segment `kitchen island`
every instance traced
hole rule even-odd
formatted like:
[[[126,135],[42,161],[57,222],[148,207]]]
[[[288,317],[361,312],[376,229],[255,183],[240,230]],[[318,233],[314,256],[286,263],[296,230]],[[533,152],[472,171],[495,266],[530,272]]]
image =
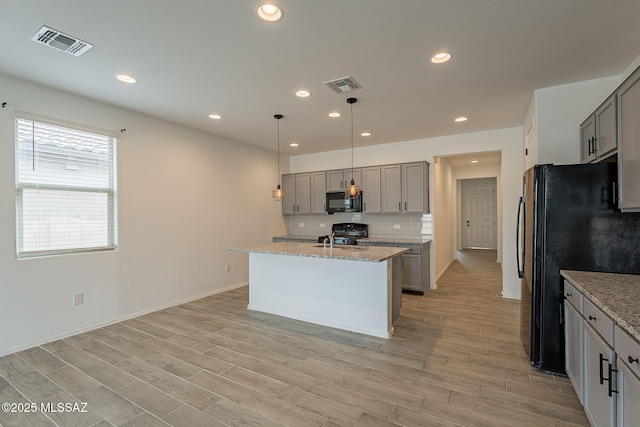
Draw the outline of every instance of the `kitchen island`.
[[[295,242],[279,242],[240,248],[230,248],[229,251],[249,252],[249,310],[264,312],[322,325],[389,339],[393,332],[393,324],[398,318],[401,305],[402,267],[399,255],[409,250],[405,248],[389,247],[338,246],[324,248],[322,244]]]

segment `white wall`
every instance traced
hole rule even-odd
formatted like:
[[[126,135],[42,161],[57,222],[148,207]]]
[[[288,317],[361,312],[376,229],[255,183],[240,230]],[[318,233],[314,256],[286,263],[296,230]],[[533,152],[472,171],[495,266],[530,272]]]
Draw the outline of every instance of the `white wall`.
[[[530,111],[525,119],[525,124],[534,114],[535,132],[535,164],[541,164],[549,163],[562,164],[580,163],[580,145],[579,126],[615,89],[622,81],[621,76],[614,76],[541,89],[534,91],[534,111]]]
[[[505,249],[503,255],[503,296],[510,298],[520,298],[520,282],[517,275],[515,253],[516,203],[521,192],[523,165],[523,132],[521,127],[440,137],[357,148],[354,155],[355,167],[426,160],[434,166],[434,156],[442,156],[489,151],[500,151],[502,156],[502,202],[502,236],[502,245]],[[290,171],[297,172],[316,170],[344,168],[350,160],[350,149],[330,152],[292,157],[290,161]],[[434,208],[434,168],[430,167],[430,206]],[[432,251],[439,260],[438,243],[434,236]],[[438,232],[438,219],[435,214],[433,219],[435,237]],[[432,282],[434,281],[435,265],[432,258]]]
[[[276,181],[276,154],[170,123],[6,77],[0,75],[0,102],[8,102],[8,107],[0,111],[0,265],[0,322],[3,326],[0,336],[0,355],[8,353],[155,309],[220,291],[248,282],[248,254],[227,251],[228,247],[271,241],[271,236],[285,233],[280,203],[272,201],[271,190]],[[119,249],[117,251],[16,260],[15,232],[14,122],[10,117],[13,109],[111,130],[128,129],[118,142]],[[84,292],[84,305],[72,306],[72,294]],[[231,272],[225,274],[225,266],[231,263]]]
[[[456,206],[455,201],[455,182],[453,176],[453,169],[446,157],[438,157],[434,166],[434,179],[433,183],[434,191],[434,199],[437,202],[432,205],[434,220],[434,241],[436,244],[432,245],[434,249],[434,273],[436,285],[431,288],[437,287],[437,281],[452,261],[456,258],[455,237]]]

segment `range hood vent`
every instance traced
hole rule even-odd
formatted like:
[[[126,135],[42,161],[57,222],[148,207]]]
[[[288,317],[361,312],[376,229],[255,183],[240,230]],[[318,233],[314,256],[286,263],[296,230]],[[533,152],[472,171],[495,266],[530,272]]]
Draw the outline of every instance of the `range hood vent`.
[[[355,81],[352,76],[346,76],[346,77],[324,82],[324,84],[336,93],[340,94],[351,91],[355,89],[361,88],[360,84]]]
[[[46,26],[42,26],[38,32],[31,38],[32,41],[49,46],[56,49],[60,50],[75,56],[80,56],[88,50],[93,47],[93,45]]]

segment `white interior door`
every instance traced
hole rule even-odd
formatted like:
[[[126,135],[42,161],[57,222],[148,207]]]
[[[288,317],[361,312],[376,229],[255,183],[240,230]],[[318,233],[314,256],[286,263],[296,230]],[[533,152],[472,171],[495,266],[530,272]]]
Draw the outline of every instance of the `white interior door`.
[[[495,179],[488,180],[483,179],[479,180],[465,180],[462,182],[464,206],[463,228],[465,236],[464,248],[473,248],[496,249],[496,186]]]

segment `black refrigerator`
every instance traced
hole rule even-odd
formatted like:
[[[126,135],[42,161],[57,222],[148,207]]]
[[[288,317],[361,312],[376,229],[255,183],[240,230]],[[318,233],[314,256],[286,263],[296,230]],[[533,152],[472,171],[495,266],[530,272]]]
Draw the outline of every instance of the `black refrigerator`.
[[[561,269],[640,274],[640,213],[621,213],[615,206],[615,187],[617,179],[617,163],[598,163],[573,165],[537,165],[525,171],[523,178],[523,192],[518,205],[517,255],[519,275],[522,279],[521,316],[521,336],[523,345],[533,366],[550,373],[565,374],[563,307],[563,281],[560,275]]]

